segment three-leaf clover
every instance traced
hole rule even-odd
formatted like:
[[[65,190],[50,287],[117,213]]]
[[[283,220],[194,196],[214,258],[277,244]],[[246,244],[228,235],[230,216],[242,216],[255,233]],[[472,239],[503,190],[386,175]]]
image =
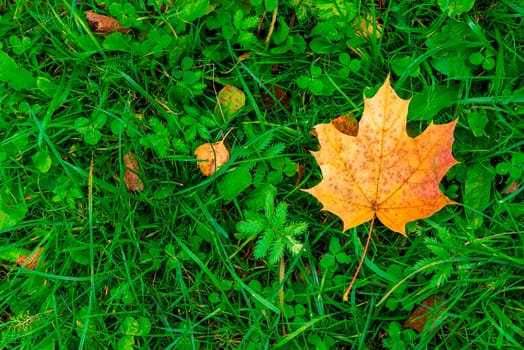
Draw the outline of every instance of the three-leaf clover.
[[[84,117],[80,117],[75,120],[74,127],[79,133],[83,134],[84,140],[87,144],[94,145],[99,141],[102,135],[99,130],[103,127],[108,117],[104,114],[98,114],[95,118],[90,120]]]

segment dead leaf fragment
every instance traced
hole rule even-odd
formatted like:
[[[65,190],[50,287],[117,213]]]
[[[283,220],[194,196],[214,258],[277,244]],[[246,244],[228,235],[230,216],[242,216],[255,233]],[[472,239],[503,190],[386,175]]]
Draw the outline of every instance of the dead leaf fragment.
[[[374,35],[378,40],[382,34],[382,25],[378,22],[376,18],[369,13],[358,17],[352,22],[355,27],[357,37],[358,36],[362,36],[369,40]]]
[[[238,58],[240,62],[247,60],[248,58],[252,56],[252,51],[248,51],[240,55],[239,56]]]
[[[41,246],[40,248],[36,249],[31,255],[31,253],[20,256],[16,261],[17,266],[23,266],[27,269],[34,270],[37,266],[41,258],[41,253],[43,249]]]
[[[430,296],[420,305],[416,307],[409,318],[403,324],[402,328],[411,328],[419,333],[424,330],[428,321],[430,322],[432,326],[439,317],[438,313],[431,310],[435,309],[435,303],[439,308],[439,312],[444,312],[446,308],[441,301],[440,301],[434,296]],[[432,319],[429,321],[431,315],[434,315]]]
[[[376,215],[381,222],[391,230],[406,236],[405,225],[409,222],[430,216],[449,204],[457,204],[442,193],[439,188],[439,183],[450,168],[457,163],[450,150],[454,139],[453,133],[457,120],[443,125],[431,125],[419,136],[411,139],[406,132],[406,124],[409,101],[400,99],[391,86],[389,76],[373,98],[364,98],[364,112],[359,124],[358,134],[354,136],[347,135],[339,131],[332,123],[315,125],[320,150],[312,153],[321,168],[323,179],[319,184],[305,191],[316,197],[323,205],[323,209],[332,212],[343,220],[344,231],[368,221]]]
[[[138,161],[137,161],[134,153],[131,151],[126,154],[123,157],[125,167],[124,176],[124,180],[127,190],[133,192],[140,191],[144,191],[144,184],[138,175],[140,171],[140,167]]]
[[[288,110],[291,108],[290,102],[290,98],[285,90],[277,86],[270,86],[269,89],[271,92],[271,94],[267,93],[261,93],[262,100],[264,104],[267,109],[278,109],[281,103],[284,108]],[[276,103],[277,100],[280,104]]]
[[[111,33],[118,32],[126,34],[131,32],[131,29],[123,28],[120,24],[117,19],[107,16],[95,13],[91,10],[86,12],[86,18],[90,27],[94,32],[99,33]]]
[[[196,149],[194,153],[196,157],[199,162],[197,164],[201,171],[204,176],[209,176],[213,175],[216,171],[221,166],[229,160],[229,152],[225,145],[223,141],[212,143],[206,143],[201,145]]]
[[[513,181],[504,191],[503,193],[506,194],[510,194],[516,192],[519,187],[519,181]]]

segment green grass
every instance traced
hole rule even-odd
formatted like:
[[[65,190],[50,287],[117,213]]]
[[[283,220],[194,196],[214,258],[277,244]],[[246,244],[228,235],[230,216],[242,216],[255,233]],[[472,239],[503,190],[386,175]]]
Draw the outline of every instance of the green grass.
[[[460,13],[450,13],[442,1],[369,2],[279,1],[275,29],[268,44],[264,44],[276,1],[211,1],[114,1],[50,2],[1,1],[0,5],[0,349],[139,349],[272,348],[295,349],[401,349],[520,348],[524,342],[524,232],[523,155],[524,73],[524,6],[512,1],[481,1]],[[371,97],[390,72],[393,86],[402,98],[412,97],[408,120],[411,134],[421,133],[431,120],[441,124],[458,118],[453,154],[461,163],[452,168],[442,182],[444,192],[462,205],[448,206],[430,218],[409,223],[407,239],[376,222],[367,257],[347,303],[341,298],[359,263],[369,224],[342,232],[342,220],[321,210],[321,204],[302,190],[320,182],[321,173],[309,151],[319,147],[309,130],[346,112],[361,117],[364,94]],[[291,234],[285,228],[307,224],[307,231],[294,237],[303,247],[297,255],[282,245],[283,260],[257,249],[260,223],[276,234]],[[193,152],[202,143],[220,141],[230,131],[225,141],[232,158],[210,178],[200,175]],[[443,301],[442,310],[434,309],[423,333],[400,327],[416,307],[432,295]],[[93,33],[84,16],[88,10],[118,18],[133,33],[104,35]],[[234,85],[246,94],[246,105],[231,115],[215,110],[218,91],[226,84]],[[144,191],[128,192],[124,182],[124,155],[133,150],[140,165]],[[355,23],[367,15],[378,18],[383,34],[361,36]],[[17,258],[43,248],[35,270],[16,265]],[[279,101],[275,87],[283,89],[289,99]]]

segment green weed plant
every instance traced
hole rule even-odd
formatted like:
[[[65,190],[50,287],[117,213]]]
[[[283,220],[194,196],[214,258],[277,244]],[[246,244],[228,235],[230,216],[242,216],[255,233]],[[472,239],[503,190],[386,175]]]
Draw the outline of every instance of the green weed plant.
[[[520,348],[524,342],[523,303],[523,186],[524,42],[521,4],[510,1],[406,1],[394,2],[309,0],[57,1],[18,1],[0,2],[0,348],[11,349],[271,349],[384,349]],[[461,205],[447,207],[433,217],[408,224],[408,239],[377,225],[363,267],[346,304],[341,297],[360,260],[367,224],[342,233],[342,223],[301,190],[320,182],[320,172],[309,152],[319,146],[310,129],[345,113],[361,117],[364,96],[371,96],[389,72],[400,97],[412,98],[408,118],[409,135],[418,135],[432,119],[438,124],[459,118],[452,154],[460,161],[442,181],[442,190]],[[209,178],[200,175],[193,152],[200,144],[219,141],[226,135],[231,159]],[[422,333],[402,326],[415,307],[435,295],[444,307],[432,310]],[[220,89],[228,84],[245,93],[245,105],[230,114],[216,108]],[[97,33],[84,16],[88,10],[116,18],[129,33]],[[127,192],[123,157],[131,150],[136,155],[144,191]],[[19,258],[39,252],[34,270]]]

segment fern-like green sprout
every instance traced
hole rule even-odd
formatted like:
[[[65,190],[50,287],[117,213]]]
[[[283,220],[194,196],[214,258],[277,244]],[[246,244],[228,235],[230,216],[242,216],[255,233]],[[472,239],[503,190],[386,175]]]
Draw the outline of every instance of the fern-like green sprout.
[[[238,236],[250,239],[254,239],[259,235],[254,253],[255,258],[260,259],[266,258],[270,264],[276,264],[282,257],[286,249],[295,255],[300,252],[303,246],[296,237],[307,232],[308,226],[306,222],[288,222],[288,207],[286,203],[281,202],[275,207],[275,200],[273,194],[267,194],[265,202],[264,215],[254,212],[248,210],[245,214],[246,220],[241,221],[237,224]]]

